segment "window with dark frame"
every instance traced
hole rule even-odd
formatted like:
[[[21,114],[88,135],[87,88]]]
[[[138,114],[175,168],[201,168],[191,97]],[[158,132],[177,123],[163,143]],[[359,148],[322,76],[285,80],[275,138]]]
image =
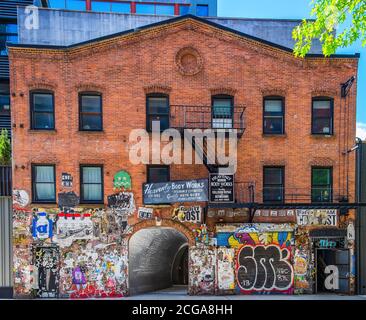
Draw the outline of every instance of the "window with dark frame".
[[[212,97],[212,128],[218,129],[233,128],[233,97],[224,95],[217,95]]]
[[[170,167],[166,165],[148,165],[147,168],[147,183],[153,183],[166,182],[170,181]]]
[[[316,97],[312,99],[312,134],[327,135],[333,135],[333,107],[334,101],[332,98],[324,97]]]
[[[103,190],[104,186],[103,181],[103,165],[80,165],[80,203],[103,203],[104,199],[104,194]]]
[[[332,167],[312,167],[312,175],[311,179],[312,183],[311,194],[311,202],[331,202],[332,200],[333,187],[332,184]]]
[[[284,167],[263,167],[263,202],[284,202]]]
[[[265,97],[263,101],[263,134],[284,134],[284,97]]]
[[[84,131],[103,131],[102,110],[102,98],[101,94],[97,93],[79,93],[79,130]]]
[[[55,172],[55,165],[40,165],[32,164],[31,169],[32,167],[32,201],[35,203],[56,203],[56,195]]]
[[[53,92],[47,91],[33,91],[30,93],[31,107],[31,129],[38,130],[55,130],[55,123],[54,100],[54,96]]]
[[[152,132],[152,125],[153,121],[160,121],[160,130],[163,131],[169,128],[169,98],[167,95],[159,94],[151,94],[147,96],[147,113],[146,118],[147,122],[146,127],[147,125],[147,131]]]

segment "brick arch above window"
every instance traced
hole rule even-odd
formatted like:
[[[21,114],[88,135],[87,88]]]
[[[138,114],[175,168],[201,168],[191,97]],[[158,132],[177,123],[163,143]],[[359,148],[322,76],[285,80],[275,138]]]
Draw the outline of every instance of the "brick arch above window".
[[[260,161],[262,166],[286,166],[287,162],[285,159],[265,159],[261,161]]]
[[[153,94],[158,93],[162,94],[169,95],[172,89],[170,86],[158,84],[156,84],[152,85],[146,86],[142,89],[144,89],[145,94]]]
[[[285,97],[287,92],[287,90],[286,89],[274,88],[270,88],[266,89],[262,89],[261,92],[263,97],[271,97],[275,96],[280,97]]]
[[[105,91],[105,87],[89,83],[80,83],[75,86],[76,90],[78,93],[89,92],[93,92],[101,94]]]
[[[334,97],[338,95],[337,91],[332,89],[331,89],[318,88],[311,91],[311,95],[313,98],[318,97],[334,98]]]
[[[57,85],[56,83],[41,81],[36,81],[28,83],[29,92],[30,91],[42,90],[51,91],[55,91],[57,87]]]
[[[325,167],[330,166],[334,166],[335,163],[333,159],[326,157],[315,157],[309,161],[309,166],[323,166]]]
[[[226,87],[219,87],[215,88],[211,88],[210,91],[212,96],[218,96],[223,95],[232,96],[232,97],[236,94],[237,90],[237,89]]]

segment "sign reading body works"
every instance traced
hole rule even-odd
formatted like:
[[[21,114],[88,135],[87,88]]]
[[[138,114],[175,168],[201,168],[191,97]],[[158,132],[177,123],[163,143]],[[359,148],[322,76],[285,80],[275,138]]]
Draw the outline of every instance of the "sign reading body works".
[[[209,197],[209,201],[215,203],[229,203],[234,202],[234,175],[226,175],[214,174],[210,174],[210,182],[209,184],[210,188]]]
[[[208,183],[207,179],[200,179],[198,180],[178,181],[174,181],[158,183],[147,183],[143,185],[143,198],[144,204],[162,204],[166,203],[189,202],[204,202],[208,201]]]

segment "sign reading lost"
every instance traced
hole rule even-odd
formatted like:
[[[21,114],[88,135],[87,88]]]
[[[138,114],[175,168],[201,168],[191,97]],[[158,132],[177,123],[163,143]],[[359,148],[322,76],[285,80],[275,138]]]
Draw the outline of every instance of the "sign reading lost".
[[[214,174],[210,174],[210,182],[209,184],[210,188],[209,197],[209,201],[215,203],[229,203],[234,202],[234,175],[226,175]]]
[[[337,226],[337,210],[335,209],[312,209],[308,210],[302,209],[298,209],[300,210],[296,210],[297,224],[300,225],[326,225]]]
[[[162,204],[166,203],[187,202],[203,202],[208,201],[208,183],[207,179],[199,179],[201,180],[178,181],[174,181],[158,183],[147,183],[143,185],[143,198],[144,204]]]
[[[202,210],[201,206],[195,206],[187,207],[181,206],[173,210],[172,219],[176,219],[180,221],[181,222],[185,222],[200,223],[202,220]]]

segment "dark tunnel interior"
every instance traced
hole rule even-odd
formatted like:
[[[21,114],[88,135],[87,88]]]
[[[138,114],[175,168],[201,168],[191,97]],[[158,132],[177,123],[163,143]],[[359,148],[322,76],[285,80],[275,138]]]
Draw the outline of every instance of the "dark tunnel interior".
[[[188,242],[186,237],[182,233],[172,228],[160,227],[139,230],[133,235],[129,242],[129,280],[130,294],[134,295],[146,292],[150,292],[170,287],[174,284],[186,285],[188,282]]]

